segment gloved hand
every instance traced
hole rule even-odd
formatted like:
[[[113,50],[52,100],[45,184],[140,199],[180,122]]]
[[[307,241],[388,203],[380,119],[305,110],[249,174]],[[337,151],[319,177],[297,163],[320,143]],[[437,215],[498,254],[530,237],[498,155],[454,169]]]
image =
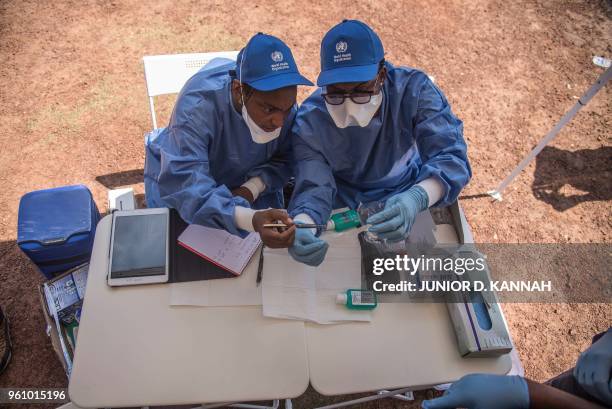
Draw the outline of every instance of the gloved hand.
[[[371,225],[369,231],[375,234],[382,239],[386,239],[393,242],[400,241],[406,238],[409,234],[417,214],[422,211],[428,208],[429,200],[427,193],[421,186],[415,185],[406,191],[393,196],[386,202],[384,210],[368,218],[367,223]]]
[[[295,234],[295,238],[293,244],[289,249],[289,253],[296,261],[304,263],[311,266],[318,266],[324,260],[329,244],[325,241],[315,236],[311,229],[301,228],[297,228]],[[299,224],[301,222],[295,222],[295,224]]]
[[[458,407],[470,409],[528,409],[530,404],[527,382],[521,376],[511,376],[480,374],[471,374],[463,377],[449,388],[441,398],[422,401],[422,409],[454,409]]]
[[[603,336],[580,355],[573,372],[573,376],[584,390],[594,397],[609,405],[612,405],[612,380],[610,376],[612,367],[612,328]]]

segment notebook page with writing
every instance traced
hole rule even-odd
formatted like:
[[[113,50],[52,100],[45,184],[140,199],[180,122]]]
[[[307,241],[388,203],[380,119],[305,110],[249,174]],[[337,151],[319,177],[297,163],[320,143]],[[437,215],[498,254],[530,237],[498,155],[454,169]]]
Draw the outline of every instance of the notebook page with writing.
[[[254,254],[261,243],[261,241],[258,233],[251,233],[243,239],[224,230],[217,229],[193,224],[188,226],[178,238],[179,244],[193,252],[227,270],[236,275],[240,275]]]

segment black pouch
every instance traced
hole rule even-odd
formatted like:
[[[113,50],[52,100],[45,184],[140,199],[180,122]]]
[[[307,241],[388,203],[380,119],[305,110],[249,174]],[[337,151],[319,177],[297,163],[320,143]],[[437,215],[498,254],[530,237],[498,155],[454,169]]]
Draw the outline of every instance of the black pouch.
[[[170,223],[169,230],[170,250],[169,283],[178,282],[184,282],[237,277],[234,274],[220,267],[187,249],[180,245],[177,240],[181,233],[188,227],[188,223],[183,220],[175,209],[170,209]]]
[[[367,231],[363,231],[358,234],[358,239],[360,244],[361,254],[361,271],[362,285],[363,289],[372,290],[374,281],[381,280],[381,276],[378,276],[373,273],[374,260],[382,258],[393,258],[397,254],[388,250],[389,249],[384,249],[382,243],[369,239]],[[395,269],[390,271],[386,271],[383,278],[385,282],[400,282],[400,273]]]

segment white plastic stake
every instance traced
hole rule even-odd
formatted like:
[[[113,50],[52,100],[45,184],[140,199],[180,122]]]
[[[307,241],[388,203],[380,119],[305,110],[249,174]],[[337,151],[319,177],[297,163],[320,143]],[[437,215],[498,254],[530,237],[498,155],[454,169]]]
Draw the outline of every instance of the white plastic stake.
[[[609,68],[612,64],[612,60],[609,59],[601,56],[594,56],[593,59],[593,63],[598,66],[604,68]]]
[[[560,120],[553,128],[538,144],[517,166],[499,185],[495,190],[486,192],[497,201],[502,201],[502,193],[518,174],[520,174],[529,164],[543,149],[551,140],[555,138],[560,131],[578,112],[582,107],[586,105],[609,80],[612,75],[612,66],[606,70],[590,88]]]

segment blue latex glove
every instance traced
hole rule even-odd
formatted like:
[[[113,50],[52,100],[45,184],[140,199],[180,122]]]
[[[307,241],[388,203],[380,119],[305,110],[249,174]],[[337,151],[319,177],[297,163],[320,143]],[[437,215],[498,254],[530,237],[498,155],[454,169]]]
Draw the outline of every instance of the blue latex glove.
[[[422,401],[422,409],[454,409],[458,407],[470,409],[528,409],[530,404],[527,382],[521,376],[509,376],[482,374],[473,374],[465,376],[451,386],[441,398]]]
[[[609,329],[606,334],[580,355],[573,372],[574,378],[587,393],[600,400],[608,405],[612,405],[612,381],[611,377],[612,363],[612,329]]]
[[[404,240],[409,234],[415,219],[418,213],[428,208],[429,200],[427,193],[421,186],[415,185],[406,191],[392,196],[386,203],[384,210],[368,218],[367,223],[371,225],[369,231],[375,234],[382,239],[386,239],[393,242]]]
[[[321,264],[325,257],[329,244],[325,241],[315,236],[315,234],[310,229],[302,228],[296,230],[294,242],[288,250],[289,254],[297,261],[312,266],[317,266]]]

